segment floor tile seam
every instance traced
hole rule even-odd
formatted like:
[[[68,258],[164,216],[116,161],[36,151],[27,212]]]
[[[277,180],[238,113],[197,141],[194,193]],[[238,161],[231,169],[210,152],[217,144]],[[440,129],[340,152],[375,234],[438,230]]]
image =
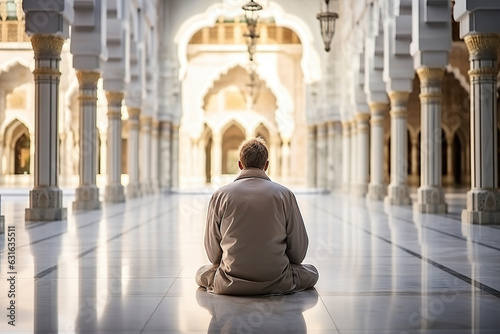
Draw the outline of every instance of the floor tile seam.
[[[442,295],[442,289],[450,287],[440,287],[441,291],[425,292],[398,292],[393,290],[389,291],[373,292],[347,292],[321,292],[321,295],[325,297],[374,297],[387,296],[410,297],[437,297]],[[474,291],[469,288],[465,289],[458,289],[454,290],[461,294],[470,293],[473,291],[477,294],[483,296],[491,296],[491,294],[473,286]]]
[[[430,227],[425,225],[420,225],[424,228],[432,231],[438,233],[466,242],[469,242],[466,238],[453,234]],[[500,252],[500,248],[474,240],[471,240],[472,243]],[[395,216],[393,217],[404,222],[408,224],[412,225],[416,224],[414,222],[406,218]],[[342,218],[336,214],[332,213],[325,209],[321,207],[316,205],[318,207],[319,207],[327,213],[333,215],[342,220],[343,220],[343,216]],[[378,210],[374,210],[374,211],[384,215],[386,215],[384,211]]]
[[[318,293],[320,299],[331,320],[334,325],[336,330],[338,334],[340,334],[340,331],[334,319],[333,318],[332,313],[331,315],[330,311],[326,305],[326,304],[323,299],[321,294]]]
[[[426,225],[421,225],[423,228],[442,234],[461,240],[465,242],[468,242],[467,238],[443,231],[430,227]],[[471,242],[481,246],[495,250],[500,252],[500,248],[474,240],[471,240]],[[415,223],[407,218],[400,217],[396,216],[393,217],[399,220],[403,221],[408,224],[415,225]],[[381,214],[385,214],[385,212],[378,210],[373,210]],[[483,225],[486,226],[488,225]]]
[[[171,207],[156,216],[134,226],[118,234],[107,239],[104,243],[108,243],[142,226],[157,220],[162,216],[167,213],[173,211],[176,207]],[[40,272],[34,276],[35,280],[42,278],[54,271],[57,270],[58,266],[62,265],[69,260],[65,260],[55,265]],[[79,259],[84,256],[93,252],[103,243],[94,246],[78,254],[74,259],[75,260]]]
[[[386,242],[401,250],[410,254],[432,265],[469,284],[495,297],[500,298],[500,291],[463,274],[448,267],[436,261],[432,260],[417,253],[409,249],[397,244],[393,243],[392,241],[380,236],[372,234],[369,230],[361,229],[366,233]]]
[[[421,255],[411,250],[400,245],[394,243],[390,240],[378,235],[374,234],[370,231],[356,225],[349,220],[347,223],[366,233],[379,239],[391,245],[428,263],[471,285],[484,291],[500,299],[500,291],[497,290],[485,284],[475,280],[448,267]],[[319,206],[314,203],[313,205],[329,214],[342,220],[345,220],[336,214],[332,213],[325,209]]]
[[[90,222],[84,225],[80,226],[77,227],[77,231],[82,229],[96,224],[105,219],[110,219],[115,218],[122,215],[125,215],[125,210],[122,211],[111,215],[106,217],[102,217],[95,221]],[[67,232],[64,232],[56,234],[40,239],[36,240],[30,243],[21,245],[16,247],[16,249],[23,248],[25,247],[34,245],[44,241],[52,239],[62,235],[66,233]],[[141,205],[137,205],[137,206],[132,209],[134,210],[141,207]],[[7,248],[6,250],[0,251],[0,255],[6,252],[7,252]],[[42,225],[40,226],[44,226],[51,222],[47,222],[47,223]],[[38,227],[34,225],[34,227],[32,228]]]
[[[171,289],[175,282],[177,281],[178,277],[176,277],[172,282],[172,283],[167,290],[158,304],[153,311],[151,315],[148,319],[145,324],[141,330],[139,334],[142,334],[145,329],[150,321],[161,304],[164,300],[168,293]]]

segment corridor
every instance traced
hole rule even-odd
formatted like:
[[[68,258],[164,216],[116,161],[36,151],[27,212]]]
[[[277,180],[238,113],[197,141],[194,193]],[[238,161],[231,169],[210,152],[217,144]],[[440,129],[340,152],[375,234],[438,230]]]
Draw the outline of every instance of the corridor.
[[[151,196],[105,206],[103,210],[75,214],[69,210],[67,221],[36,223],[25,222],[24,217],[28,196],[2,196],[2,210],[6,219],[5,234],[0,237],[0,304],[2,311],[0,333],[313,333],[454,333],[498,333],[500,325],[500,227],[461,224],[459,214],[465,203],[462,197],[448,198],[451,213],[446,215],[418,215],[408,207],[384,207],[382,203],[346,197],[299,192],[297,196],[309,234],[310,244],[305,262],[316,265],[321,275],[316,289],[284,296],[254,298],[210,295],[196,287],[194,280],[195,270],[207,261],[203,246],[204,221],[210,192]],[[15,231],[15,265],[9,269],[7,238],[8,231]],[[9,306],[15,304],[15,327],[8,324]],[[74,199],[70,195],[63,198],[67,205]],[[16,297],[10,298],[7,292],[14,288]]]

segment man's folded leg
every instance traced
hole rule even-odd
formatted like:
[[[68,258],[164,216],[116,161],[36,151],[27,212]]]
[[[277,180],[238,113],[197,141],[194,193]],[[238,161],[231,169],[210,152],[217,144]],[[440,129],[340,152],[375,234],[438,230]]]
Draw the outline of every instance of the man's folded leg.
[[[293,275],[294,283],[297,285],[293,291],[300,291],[308,289],[314,287],[318,280],[319,276],[318,270],[312,265],[308,264],[291,264]]]
[[[201,287],[205,288],[206,289],[213,286],[215,274],[218,268],[218,265],[209,264],[211,265],[207,265],[203,266],[197,271],[195,279],[196,279],[196,283]]]

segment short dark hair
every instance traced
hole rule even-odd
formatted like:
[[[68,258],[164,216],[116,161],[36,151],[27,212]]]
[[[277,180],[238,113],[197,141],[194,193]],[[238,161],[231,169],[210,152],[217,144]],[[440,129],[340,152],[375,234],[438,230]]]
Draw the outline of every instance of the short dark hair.
[[[266,163],[268,159],[268,149],[266,143],[262,137],[256,137],[258,138],[253,138],[246,141],[241,144],[239,158],[240,156],[240,161],[244,168],[251,167],[255,168],[264,169]]]

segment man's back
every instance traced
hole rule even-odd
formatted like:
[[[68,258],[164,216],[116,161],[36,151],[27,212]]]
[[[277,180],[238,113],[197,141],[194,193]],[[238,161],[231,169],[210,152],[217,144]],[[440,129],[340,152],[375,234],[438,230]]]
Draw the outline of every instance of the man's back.
[[[249,169],[242,172],[235,182],[218,190],[213,196],[210,204],[213,208],[214,220],[208,222],[205,243],[211,263],[220,263],[219,275],[221,279],[215,281],[214,292],[226,293],[230,290],[241,290],[241,293],[278,293],[287,292],[293,289],[293,279],[289,264],[301,262],[305,255],[308,243],[307,236],[293,193],[286,188],[269,180],[263,171],[258,169]],[[213,244],[220,240],[220,251]],[[269,291],[274,289],[279,291]]]
[[[222,294],[256,294],[285,293],[300,289],[305,289],[314,285],[318,277],[316,269],[311,266],[307,268],[300,264],[304,258],[308,247],[308,238],[294,194],[286,188],[270,180],[265,173],[267,166],[267,148],[258,140],[251,140],[244,145],[240,155],[245,162],[254,161],[259,167],[249,167],[239,162],[241,173],[233,183],[222,187],[213,194],[209,204],[205,237],[205,246],[211,265],[200,268],[197,274],[197,283],[212,292]]]

